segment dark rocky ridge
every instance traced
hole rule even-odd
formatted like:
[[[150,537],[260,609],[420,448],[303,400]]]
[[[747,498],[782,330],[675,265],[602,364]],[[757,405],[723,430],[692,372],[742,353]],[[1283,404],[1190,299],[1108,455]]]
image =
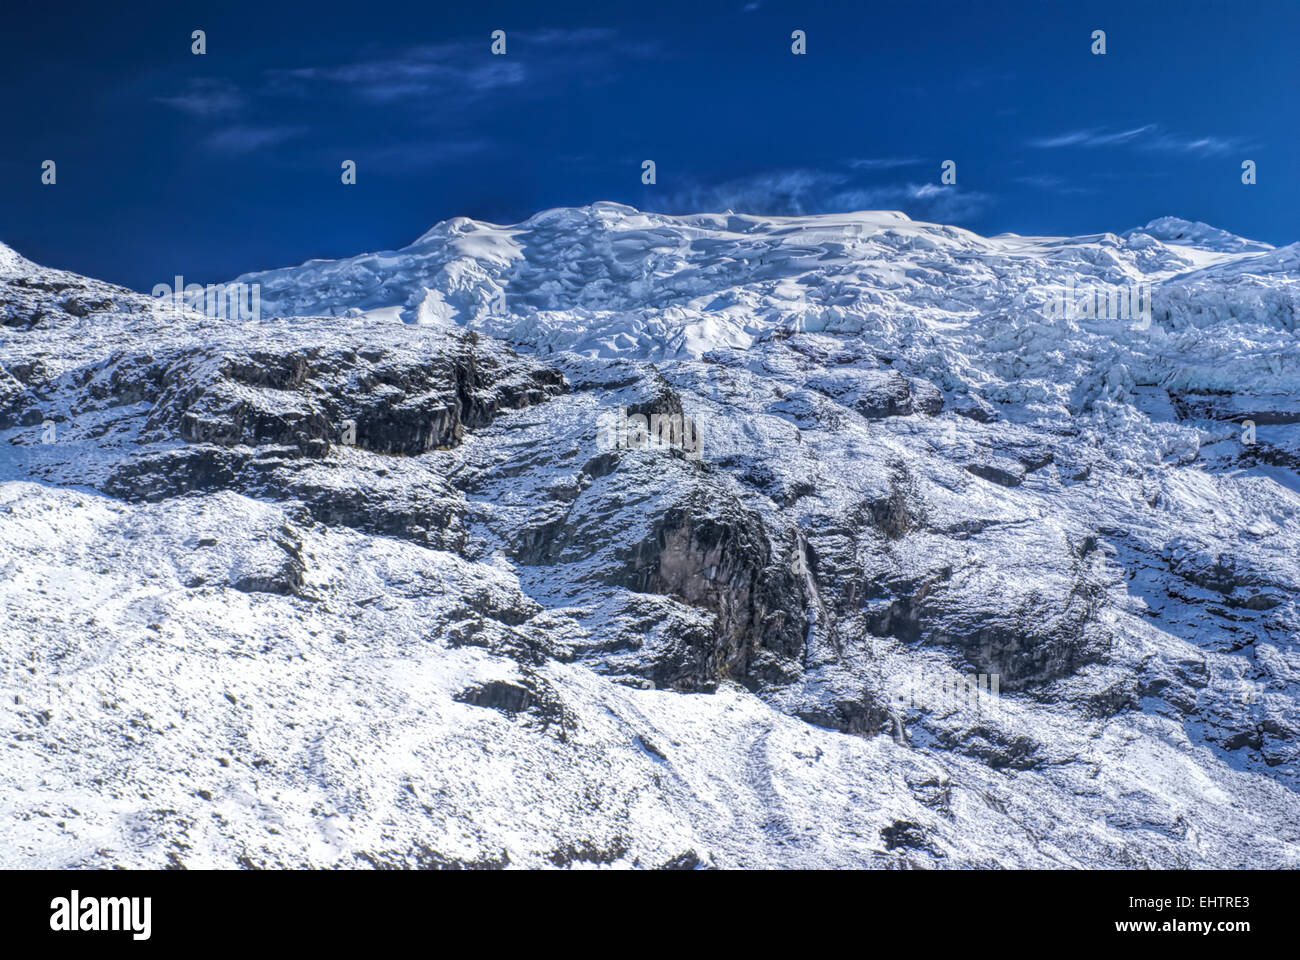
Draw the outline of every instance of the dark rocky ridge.
[[[789,681],[798,675],[809,623],[804,582],[795,572],[802,564],[803,539],[796,534],[782,547],[773,545],[759,516],[736,502],[708,503],[696,499],[670,508],[653,522],[651,535],[635,546],[615,551],[622,567],[610,574],[607,582],[638,591],[667,595],[713,612],[717,619],[715,643],[668,682],[674,687],[706,690],[725,678],[753,684]]]
[[[855,862],[932,864],[971,848],[1024,851],[1021,835],[1048,836],[1056,862],[1099,863],[1095,832],[1069,833],[1086,808],[1113,803],[1153,830],[1128,831],[1138,863],[1203,862],[1212,848],[1184,842],[1167,804],[1259,817],[1295,777],[1297,714],[1292,693],[1298,584],[1281,541],[1294,530],[1294,506],[1279,486],[1227,471],[1290,463],[1287,420],[1264,420],[1254,449],[1235,440],[1245,413],[1286,404],[1159,386],[1134,362],[1156,422],[1134,406],[1118,350],[1168,350],[1159,330],[1131,344],[982,307],[996,277],[955,290],[978,301],[921,305],[952,316],[935,327],[889,305],[926,285],[857,290],[848,264],[825,290],[810,284],[794,300],[761,279],[715,308],[724,324],[740,304],[762,303],[744,322],[789,327],[692,359],[674,343],[602,343],[601,323],[676,323],[666,312],[617,318],[596,314],[520,317],[519,335],[538,334],[533,356],[455,327],[407,327],[368,316],[241,325],[157,314],[146,297],[52,277],[7,289],[15,319],[0,342],[0,427],[9,483],[1,519],[16,542],[63,519],[64,563],[120,576],[106,591],[130,599],[67,617],[66,650],[87,660],[140,620],[145,658],[166,656],[192,637],[185,660],[263,672],[279,712],[302,697],[311,736],[285,740],[293,756],[256,760],[349,789],[317,800],[331,818],[359,796],[391,819],[412,808],[416,833],[350,841],[349,853],[372,865],[549,863],[615,863],[640,841],[622,830],[633,807],[669,794],[680,811],[720,786],[751,846],[797,856],[817,837],[785,797],[830,783],[814,823],[852,823],[833,842],[868,837]],[[490,765],[511,791],[536,774],[546,798],[575,799],[577,828],[528,852],[443,816],[495,802],[475,771]],[[703,428],[704,458],[667,446],[607,450],[595,440],[602,413],[691,417]],[[1000,709],[963,710],[944,700],[899,695],[912,665],[929,677],[998,676]],[[383,796],[398,768],[370,769],[349,739],[428,771],[455,756],[456,777]],[[30,576],[19,626],[56,634],[65,618]],[[699,836],[674,833],[647,863],[711,862]],[[240,739],[248,693],[234,690],[218,704]],[[1127,792],[1155,755],[1165,784],[1149,796]],[[586,354],[562,351],[570,322],[593,329]],[[41,571],[40,549],[25,546],[8,572]],[[607,786],[633,769],[649,771],[612,803]],[[908,252],[943,260],[957,233]],[[423,724],[447,716],[434,757]],[[142,551],[114,560],[143,534],[165,562]],[[72,500],[68,484],[121,496]],[[357,714],[341,734],[315,717]],[[185,524],[210,507],[197,547]],[[254,841],[238,856],[268,864]],[[1195,787],[1202,772],[1225,802]],[[714,738],[739,718],[744,736]],[[832,288],[828,309],[802,311]],[[452,802],[458,779],[474,789]]]

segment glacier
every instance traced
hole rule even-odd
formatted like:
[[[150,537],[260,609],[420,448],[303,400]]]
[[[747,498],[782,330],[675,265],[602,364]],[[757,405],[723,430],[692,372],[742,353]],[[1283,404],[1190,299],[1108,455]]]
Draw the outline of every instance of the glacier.
[[[881,210],[786,218],[723,213],[670,216],[599,203],[544,211],[514,226],[449,219],[404,248],[245,274],[231,281],[258,285],[265,320],[228,320],[30,261],[0,244],[0,862],[9,867],[633,867],[1125,868],[1300,866],[1300,475],[1300,245],[1275,247],[1171,216],[1128,231],[1076,237],[991,236]],[[1063,314],[1050,306],[1064,289],[1150,290],[1150,318]],[[612,446],[598,437],[609,416],[693,425],[698,451],[649,431]]]

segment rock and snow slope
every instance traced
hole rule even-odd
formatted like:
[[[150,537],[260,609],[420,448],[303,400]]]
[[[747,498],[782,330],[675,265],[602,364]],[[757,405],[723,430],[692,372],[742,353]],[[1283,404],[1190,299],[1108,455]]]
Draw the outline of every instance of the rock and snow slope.
[[[146,296],[30,263],[0,246],[0,861],[13,866],[812,866],[1300,866],[1300,401],[1300,247],[1271,247],[1170,217],[1117,236],[989,238],[884,212],[774,219],[729,214],[670,217],[599,204],[545,212],[511,228],[452,219],[401,250],[254,274],[268,321],[247,324],[177,312]],[[1061,315],[1048,307],[1061,290],[1150,287],[1150,321]],[[700,447],[608,442],[618,414],[691,418]],[[1000,695],[952,693],[968,675],[996,675]]]

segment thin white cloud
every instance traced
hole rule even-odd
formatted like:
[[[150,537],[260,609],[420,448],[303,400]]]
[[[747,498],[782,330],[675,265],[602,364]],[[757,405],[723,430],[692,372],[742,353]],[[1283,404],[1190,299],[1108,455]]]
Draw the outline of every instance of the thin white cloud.
[[[185,91],[171,97],[156,97],[156,101],[195,116],[208,116],[233,113],[241,109],[245,101],[238,88],[226,81],[207,78],[195,78],[190,80]]]
[[[901,183],[867,186],[854,185],[850,176],[842,172],[793,169],[764,173],[708,186],[694,185],[671,194],[665,207],[666,212],[679,213],[712,212],[728,210],[759,215],[781,216],[877,209],[901,209],[915,218],[949,222],[977,216],[991,205],[993,198],[987,194],[934,183]]]
[[[909,183],[842,191],[836,198],[842,210],[899,208],[915,219],[947,223],[973,218],[988,209],[993,203],[993,196],[982,192],[966,190],[955,185],[942,185],[935,183]]]
[[[1117,131],[1098,128],[1076,130],[1049,137],[1030,140],[1029,145],[1043,150],[1069,147],[1087,147],[1130,146],[1135,149],[1185,153],[1197,155],[1214,155],[1247,148],[1248,144],[1234,138],[1204,137],[1189,137],[1163,132],[1157,124],[1146,124],[1139,127]]]
[[[1218,155],[1249,148],[1249,143],[1231,138],[1203,137],[1198,138],[1182,137],[1163,134],[1152,141],[1142,145],[1144,149],[1161,150],[1203,155]]]
[[[694,185],[679,190],[670,197],[668,203],[670,210],[684,213],[729,210],[765,215],[798,215],[819,211],[827,196],[848,179],[840,174],[801,169],[765,173],[706,186]]]
[[[878,170],[886,170],[918,165],[923,162],[920,158],[910,157],[888,157],[884,158],[862,158],[851,160],[847,163],[852,169],[865,171]]]
[[[1156,129],[1155,124],[1149,124],[1123,131],[1111,132],[1100,129],[1077,130],[1046,138],[1030,141],[1030,145],[1037,148],[1057,148],[1075,146],[1092,147],[1118,145],[1130,142]]]
[[[1036,174],[1021,176],[1014,178],[1015,182],[1038,189],[1057,194],[1084,194],[1096,192],[1094,190],[1074,184],[1060,176]]]
[[[444,95],[471,96],[477,97],[499,88],[523,84],[527,78],[524,66],[520,62],[501,59],[466,65],[443,62],[438,51],[422,50],[403,60],[363,62],[325,68],[302,68],[279,72],[281,78],[309,82],[324,82],[350,87],[361,99],[382,102],[409,97]]]
[[[219,151],[231,153],[247,153],[277,144],[305,132],[304,128],[296,126],[232,126],[215,132],[207,138],[206,142],[209,147]]]
[[[526,52],[526,57],[490,56],[488,37],[408,47],[390,57],[361,60],[349,63],[271,70],[268,74],[268,93],[284,96],[311,96],[322,86],[340,87],[357,99],[377,103],[402,101],[423,103],[445,109],[479,103],[500,90],[511,89],[519,93],[532,93],[551,88],[556,82],[576,76],[604,77],[621,62],[648,56],[656,49],[645,40],[623,41],[614,30],[598,28],[566,30],[508,31],[506,40],[509,53]]]

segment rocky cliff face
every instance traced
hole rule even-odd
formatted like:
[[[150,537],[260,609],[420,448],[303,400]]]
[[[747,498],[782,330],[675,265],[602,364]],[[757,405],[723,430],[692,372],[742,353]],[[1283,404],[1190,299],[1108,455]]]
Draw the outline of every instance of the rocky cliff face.
[[[330,300],[317,301],[319,263],[246,278],[283,317],[238,323],[172,310],[145,296],[8,257],[0,258],[0,577],[5,764],[0,846],[11,865],[499,867],[529,865],[1295,866],[1300,823],[1297,418],[1292,416],[1298,278],[1292,253],[1245,241],[1188,247],[1142,231],[1074,241],[986,238],[885,213],[774,222],[735,216],[668,218],[602,205],[541,215],[485,245],[467,241],[492,226],[456,220],[382,262],[329,264]],[[1076,273],[1099,283],[1154,282],[1152,325],[1045,317],[1036,298]],[[479,263],[465,250],[514,251]]]

